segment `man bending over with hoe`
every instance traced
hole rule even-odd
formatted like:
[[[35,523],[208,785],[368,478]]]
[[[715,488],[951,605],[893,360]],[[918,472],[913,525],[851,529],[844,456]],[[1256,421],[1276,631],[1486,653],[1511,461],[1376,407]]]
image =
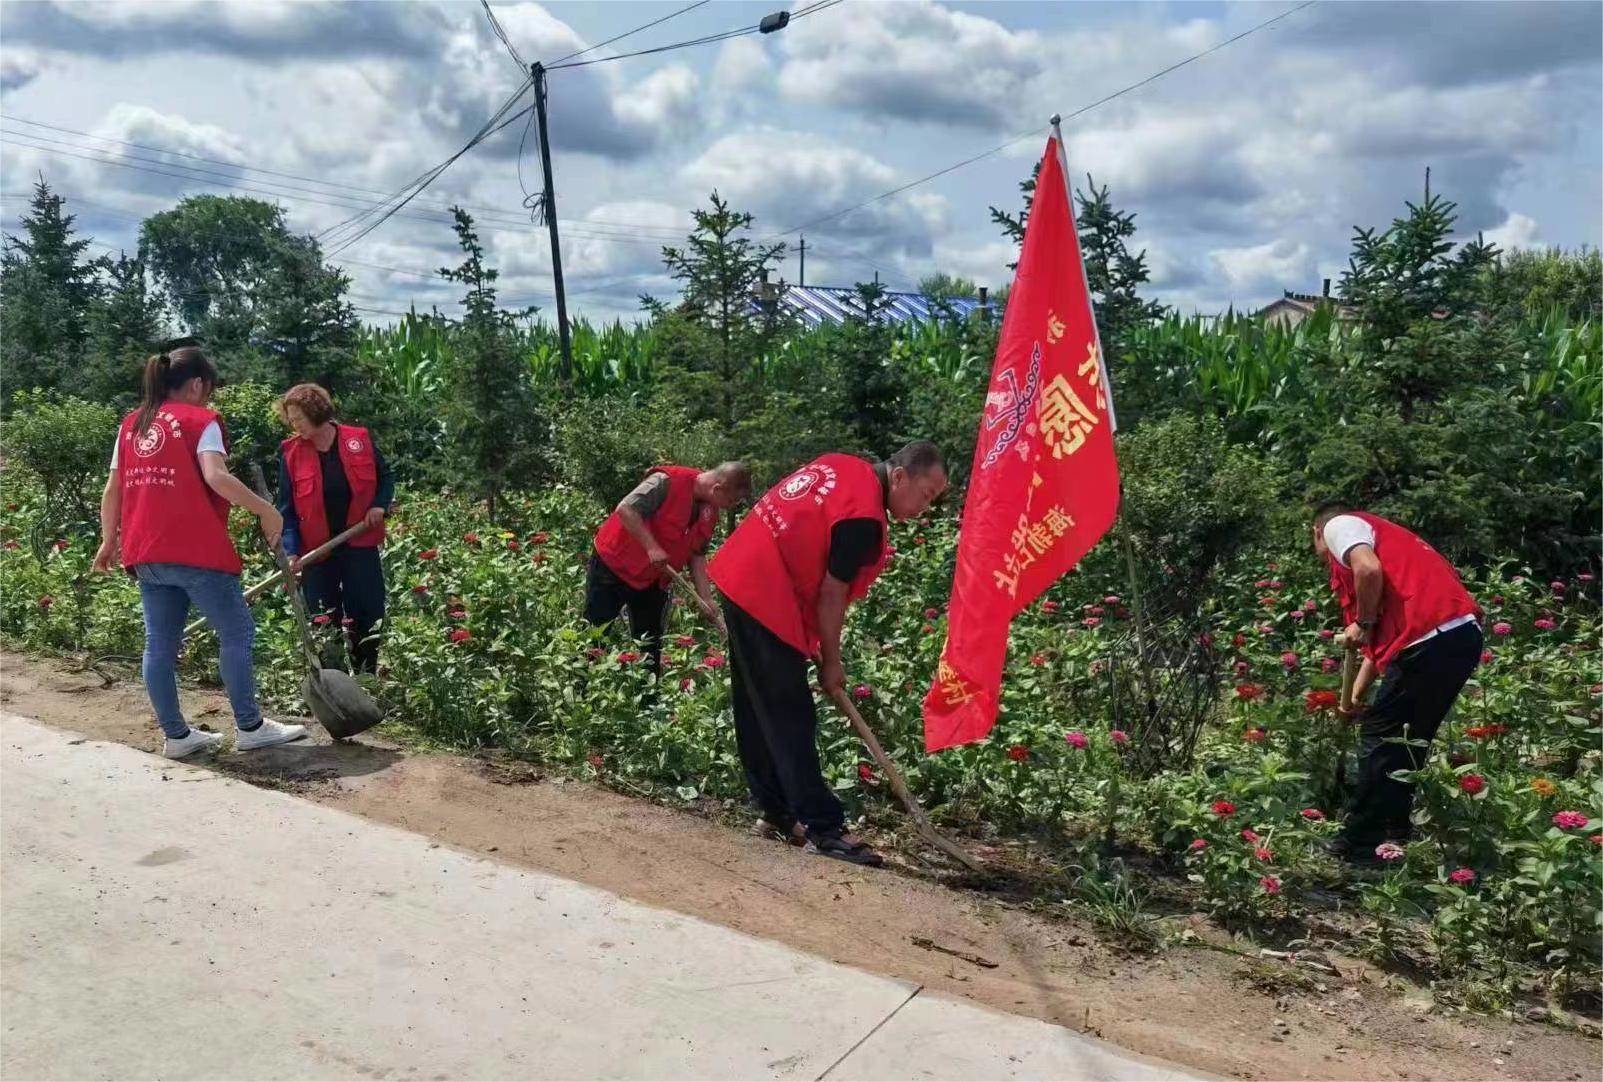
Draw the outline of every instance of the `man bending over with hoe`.
[[[806,674],[809,658],[817,665],[819,687],[828,695],[839,695],[845,687],[840,638],[848,604],[864,595],[883,569],[888,555],[887,515],[902,521],[919,515],[947,488],[947,479],[941,454],[931,442],[910,443],[884,463],[874,464],[847,454],[827,454],[799,469],[766,492],[712,560],[711,575],[723,595],[737,742],[750,791],[763,816],[756,825],[760,834],[806,845],[809,851],[858,864],[879,866],[883,859],[867,845],[846,834],[843,808],[822,776],[816,744],[817,714]]]
[[[1351,718],[1361,724],[1358,779],[1341,834],[1330,842],[1332,854],[1355,863],[1372,863],[1381,842],[1406,840],[1410,831],[1413,784],[1393,779],[1393,772],[1419,770],[1426,758],[1428,746],[1479,661],[1482,648],[1481,611],[1448,561],[1416,534],[1379,516],[1327,504],[1315,514],[1313,548],[1329,564],[1331,585],[1347,621],[1343,642],[1364,656],[1353,687]],[[1384,677],[1373,704],[1359,705],[1377,675]]]
[[[718,512],[732,507],[750,495],[750,472],[742,462],[728,462],[708,471],[674,465],[656,466],[617,506],[596,535],[586,584],[585,619],[595,626],[606,626],[627,609],[632,637],[646,636],[654,670],[661,671],[661,646],[670,574],[689,568],[705,608],[713,610],[704,556],[715,528]]]

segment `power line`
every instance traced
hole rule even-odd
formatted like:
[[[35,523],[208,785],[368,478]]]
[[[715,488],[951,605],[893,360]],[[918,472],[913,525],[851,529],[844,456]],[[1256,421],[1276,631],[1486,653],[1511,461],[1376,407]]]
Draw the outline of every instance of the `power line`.
[[[1050,125],[1041,125],[1020,134],[999,145],[881,194],[836,212],[816,218],[786,230],[782,235],[798,232],[839,218],[880,201],[902,193],[1002,151],[1047,129]],[[1063,121],[1071,120],[1243,39],[1315,4],[1318,0],[1307,1],[1209,48],[1186,58],[1062,117]]]
[[[683,41],[622,54],[588,60],[572,60],[549,65],[547,69],[552,71],[574,68],[656,54],[714,43],[761,32],[764,24],[760,23]],[[789,14],[791,20],[825,10],[838,4],[842,0],[820,0]]]
[[[516,65],[520,75],[528,71],[528,66],[509,38],[490,5],[488,0],[481,0],[482,6],[494,33],[499,39]]]
[[[698,0],[686,7],[596,44],[576,51],[556,60],[552,64],[562,64],[584,54],[606,46],[696,9],[705,5],[710,0]]]

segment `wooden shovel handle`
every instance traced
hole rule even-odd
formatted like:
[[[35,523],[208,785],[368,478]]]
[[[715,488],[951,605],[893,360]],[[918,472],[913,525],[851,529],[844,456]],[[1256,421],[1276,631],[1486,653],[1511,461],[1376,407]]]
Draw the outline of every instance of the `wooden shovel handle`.
[[[319,562],[335,549],[349,540],[369,529],[363,522],[348,528],[301,557],[301,564],[303,568]],[[284,570],[279,570],[246,590],[244,594],[245,602],[249,603],[266,591],[280,583],[284,578]],[[183,633],[185,638],[192,635],[206,626],[205,618],[200,618],[187,625]]]
[[[1341,708],[1344,714],[1350,714],[1354,706],[1353,694],[1356,676],[1358,651],[1350,643],[1346,645],[1342,667],[1342,683],[1340,697]]]
[[[689,595],[707,618],[717,627],[721,629],[723,625],[722,617],[714,610],[681,572],[668,567],[667,571],[673,582],[684,592]]]

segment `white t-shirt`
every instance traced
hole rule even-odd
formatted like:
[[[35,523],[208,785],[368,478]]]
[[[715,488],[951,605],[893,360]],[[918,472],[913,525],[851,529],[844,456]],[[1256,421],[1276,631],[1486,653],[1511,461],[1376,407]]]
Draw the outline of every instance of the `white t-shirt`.
[[[200,454],[209,452],[226,455],[226,449],[221,428],[217,421],[213,421],[206,426],[201,435],[196,448],[197,459]],[[115,440],[110,465],[111,469],[116,470],[118,463],[118,446],[120,440],[120,436]]]
[[[1323,537],[1327,547],[1338,562],[1344,567],[1348,567],[1347,554],[1355,545],[1364,544],[1374,548],[1376,540],[1374,529],[1362,519],[1352,515],[1336,515],[1327,521],[1323,529]]]

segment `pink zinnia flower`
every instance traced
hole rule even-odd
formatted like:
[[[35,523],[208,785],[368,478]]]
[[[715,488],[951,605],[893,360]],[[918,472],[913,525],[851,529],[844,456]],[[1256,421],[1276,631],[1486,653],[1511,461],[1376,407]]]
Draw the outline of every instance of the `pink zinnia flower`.
[[[1321,671],[1326,674],[1333,673],[1339,668],[1340,662],[1335,658],[1331,657],[1327,657],[1321,660]]]
[[[1107,595],[1103,600],[1104,605],[1116,605],[1120,604],[1121,598],[1117,595]]]
[[[859,684],[853,690],[853,697],[860,701],[871,698],[873,693],[871,686],[866,684]]]
[[[1324,640],[1330,640],[1334,638],[1335,633],[1332,629],[1326,628],[1319,631],[1319,637]]]
[[[1238,677],[1244,676],[1249,672],[1251,667],[1249,662],[1243,660],[1235,662],[1234,671]]]
[[[1057,612],[1060,606],[1056,601],[1047,600],[1042,602],[1041,608],[1044,613],[1051,614]]]
[[[1584,583],[1589,583],[1594,581],[1594,577],[1591,573],[1583,572],[1577,575],[1577,581]]]
[[[1105,609],[1101,606],[1093,605],[1089,607],[1088,611],[1091,616],[1100,616],[1105,615]]]
[[[1280,892],[1282,885],[1280,880],[1276,877],[1272,875],[1267,875],[1260,878],[1259,882],[1262,889],[1268,894],[1275,895]]]
[[[1010,759],[1016,762],[1024,762],[1029,758],[1030,750],[1028,747],[1021,745],[1014,745],[1008,749],[1007,754]]]
[[[425,561],[431,561],[437,559],[438,555],[437,549],[430,549],[422,550],[419,554],[419,559]]]
[[[412,587],[412,593],[416,595],[424,595],[428,593],[428,586],[425,584],[419,584]]]
[[[1261,579],[1254,582],[1254,588],[1261,590],[1269,588],[1270,584],[1270,581],[1266,579]]]
[[[1093,629],[1101,624],[1101,619],[1094,616],[1083,618],[1082,623],[1086,628]]]
[[[924,616],[926,620],[933,620],[937,618],[939,614],[938,610],[934,608],[927,608],[924,611]]]
[[[1493,659],[1493,653],[1490,649],[1482,650],[1480,657],[1480,664],[1489,664]]]
[[[1269,588],[1273,590],[1279,590],[1283,588],[1283,582],[1279,580],[1271,580],[1269,583]]]
[[[1375,848],[1375,855],[1380,859],[1388,862],[1402,859],[1406,854],[1402,847],[1394,843],[1384,842]]]
[[[1504,621],[1498,621],[1492,625],[1492,629],[1493,633],[1499,636],[1507,636],[1511,634],[1513,630],[1512,625]]]
[[[1110,731],[1109,735],[1111,742],[1117,745],[1126,745],[1129,741],[1129,735],[1124,731],[1115,729]]]
[[[469,531],[463,534],[463,541],[470,545],[479,545],[480,539],[476,532]]]
[[[680,689],[682,693],[688,693],[692,691],[694,687],[694,679],[687,677],[681,679],[680,684]]]
[[[1300,656],[1295,652],[1291,651],[1287,651],[1282,654],[1280,659],[1283,666],[1288,670],[1294,670],[1300,665]]]
[[[448,638],[451,643],[460,643],[468,641],[472,638],[471,633],[467,628],[454,628],[449,633]]]
[[[1298,609],[1289,611],[1288,616],[1295,621],[1300,622],[1304,620],[1307,614],[1306,612],[1300,609]]]
[[[326,614],[319,614],[313,617],[312,622],[316,626],[326,626],[332,622],[330,616]]]
[[[1254,844],[1261,840],[1260,835],[1254,830],[1247,828],[1240,831],[1240,837],[1243,841]]]
[[[1561,811],[1552,816],[1552,823],[1561,829],[1581,829],[1586,827],[1589,822],[1588,816],[1575,811]]]
[[[1205,849],[1208,844],[1206,840],[1201,838],[1196,838],[1189,846],[1190,851],[1195,852],[1199,852]]]
[[[1250,743],[1257,744],[1261,744],[1265,742],[1267,738],[1267,732],[1259,727],[1246,730],[1243,734],[1243,739]]]
[[[1546,631],[1553,630],[1556,626],[1555,620],[1546,618],[1542,618],[1534,621],[1534,627],[1539,630]]]
[[[1265,847],[1260,846],[1254,850],[1254,858],[1262,862],[1268,863],[1273,861],[1273,855],[1272,851]]]
[[[877,784],[878,778],[873,766],[867,763],[859,763],[857,771],[860,782],[867,784]]]
[[[1088,740],[1084,733],[1078,730],[1069,732],[1065,736],[1065,740],[1067,744],[1076,749],[1081,750],[1087,748]]]
[[[1326,819],[1325,814],[1319,809],[1310,807],[1302,810],[1300,814],[1305,820],[1314,821],[1322,821]]]
[[[1215,801],[1211,806],[1211,810],[1214,815],[1223,818],[1227,818],[1235,813],[1236,807],[1232,802],[1224,800]]]
[[[1477,875],[1473,870],[1466,867],[1461,867],[1452,872],[1448,877],[1452,883],[1462,886],[1467,885],[1475,881]]]
[[[1310,598],[1303,603],[1303,610],[1310,613],[1318,610],[1318,602]]]
[[[712,669],[722,668],[725,664],[725,659],[722,655],[716,654],[710,654],[705,657],[701,664],[703,668]]]
[[[1566,592],[1567,588],[1565,583],[1561,581],[1555,580],[1550,583],[1551,590],[1556,594],[1562,595]]]
[[[1030,656],[1029,663],[1033,666],[1039,667],[1047,664],[1047,657],[1043,654],[1037,653]]]
[[[1459,788],[1467,794],[1473,795],[1483,790],[1486,784],[1485,778],[1476,774],[1465,774],[1458,779]]]
[[[632,664],[640,660],[641,656],[638,652],[632,651],[623,651],[618,654],[617,660],[620,665],[625,665]]]

